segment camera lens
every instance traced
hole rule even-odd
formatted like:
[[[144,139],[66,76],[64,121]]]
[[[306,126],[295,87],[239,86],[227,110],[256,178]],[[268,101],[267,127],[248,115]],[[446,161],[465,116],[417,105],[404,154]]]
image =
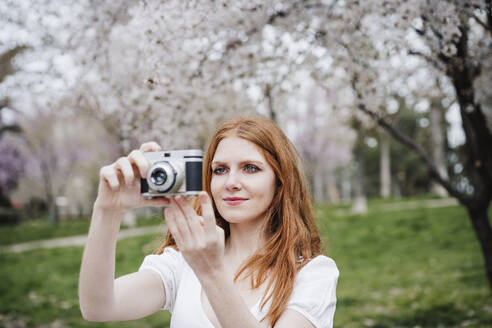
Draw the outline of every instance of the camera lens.
[[[165,171],[161,168],[157,168],[152,172],[151,177],[153,184],[160,186],[164,184],[165,183],[167,179],[167,175]]]
[[[146,178],[150,189],[158,193],[169,193],[174,192],[174,188],[178,190],[182,181],[178,173],[183,170],[176,170],[175,167],[176,163],[170,159],[168,160],[155,162],[148,171]]]

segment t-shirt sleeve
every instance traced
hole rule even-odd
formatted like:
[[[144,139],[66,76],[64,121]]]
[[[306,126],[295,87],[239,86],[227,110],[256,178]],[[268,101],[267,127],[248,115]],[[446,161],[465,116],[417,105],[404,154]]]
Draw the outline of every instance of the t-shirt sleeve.
[[[181,253],[170,247],[164,249],[163,253],[158,255],[156,254],[147,255],[144,259],[138,271],[145,270],[151,270],[157,272],[160,276],[164,285],[165,291],[165,303],[163,308],[164,310],[173,311],[180,280],[184,260]]]
[[[339,273],[335,262],[331,259],[325,256],[318,256],[313,259],[300,270],[295,279],[293,291],[286,308],[296,310],[309,320],[316,328],[329,328],[333,327],[333,322],[336,305],[336,289]]]

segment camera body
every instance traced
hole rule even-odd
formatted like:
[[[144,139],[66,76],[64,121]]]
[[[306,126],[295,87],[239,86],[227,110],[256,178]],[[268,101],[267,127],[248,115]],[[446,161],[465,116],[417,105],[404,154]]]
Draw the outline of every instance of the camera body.
[[[203,151],[199,149],[190,149],[188,150],[178,150],[150,152],[143,153],[150,165],[145,179],[141,179],[141,193],[145,198],[164,197],[180,194],[189,195],[197,195],[202,189],[202,173]]]

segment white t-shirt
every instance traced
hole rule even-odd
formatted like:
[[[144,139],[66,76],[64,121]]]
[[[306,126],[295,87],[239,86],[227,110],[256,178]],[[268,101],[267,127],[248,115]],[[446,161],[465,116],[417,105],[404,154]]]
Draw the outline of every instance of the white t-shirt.
[[[201,284],[191,268],[186,262],[180,252],[168,246],[161,255],[150,255],[146,256],[139,270],[153,270],[159,274],[165,286],[166,300],[163,309],[172,312],[170,328],[210,328],[214,327],[203,310],[201,302]],[[336,304],[336,288],[339,272],[334,261],[326,256],[320,255],[313,259],[300,270],[296,276],[292,293],[286,308],[296,310],[305,317],[317,328],[324,328],[333,327],[333,321]],[[266,305],[260,311],[260,299],[250,310],[257,320],[261,320],[267,313],[271,303],[271,298]]]

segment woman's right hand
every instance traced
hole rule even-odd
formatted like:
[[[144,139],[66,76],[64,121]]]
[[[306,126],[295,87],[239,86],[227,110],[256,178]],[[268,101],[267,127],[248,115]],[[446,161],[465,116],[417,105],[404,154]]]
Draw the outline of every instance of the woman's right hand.
[[[158,151],[162,148],[155,142],[148,142],[141,145],[138,150],[133,150],[128,156],[119,158],[117,161],[107,166],[102,167],[100,171],[98,194],[97,198],[95,202],[95,206],[102,210],[121,211],[147,206],[158,207],[162,207],[169,204],[169,199],[161,197],[150,199],[145,199],[140,192],[140,179],[145,178],[149,167],[149,163],[142,153],[147,152]]]

